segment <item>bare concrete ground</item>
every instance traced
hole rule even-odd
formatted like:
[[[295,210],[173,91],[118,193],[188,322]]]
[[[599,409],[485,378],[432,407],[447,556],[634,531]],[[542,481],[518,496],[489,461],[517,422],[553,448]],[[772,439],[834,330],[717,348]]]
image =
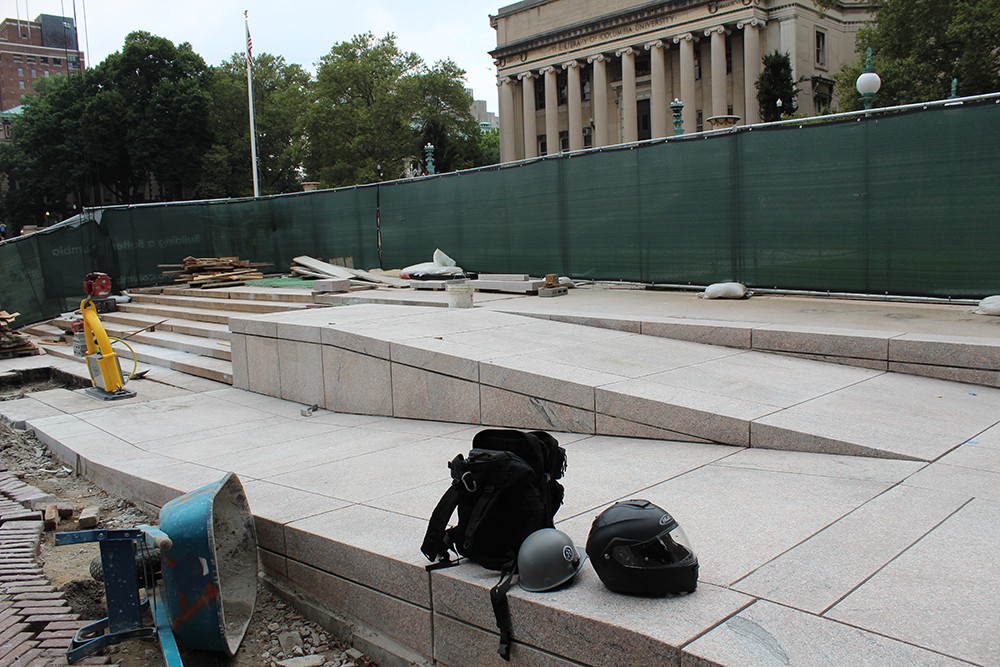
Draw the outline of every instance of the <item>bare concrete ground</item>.
[[[294,608],[259,584],[255,611],[245,637],[235,657],[230,660],[220,653],[182,651],[185,667],[225,665],[229,667],[280,667],[310,664],[327,667],[375,667],[375,663],[366,656],[335,640],[319,626],[303,618]],[[74,531],[79,512],[86,507],[100,507],[101,527],[111,529],[128,528],[145,523],[155,523],[155,519],[123,499],[111,495],[78,476],[51,456],[46,447],[29,432],[17,431],[0,422],[0,457],[11,471],[25,482],[55,496],[58,502],[72,504],[75,509],[73,517],[61,520],[58,531]],[[41,559],[45,573],[53,586],[62,591],[75,613],[88,620],[97,620],[106,616],[103,585],[90,576],[90,563],[100,553],[96,543],[54,547],[54,531],[43,535]],[[156,641],[132,640],[109,649],[109,655],[122,667],[157,667],[165,664]],[[50,382],[36,386],[0,389],[0,400],[10,400],[32,391],[56,388],[59,384]],[[295,659],[315,656],[313,663]]]

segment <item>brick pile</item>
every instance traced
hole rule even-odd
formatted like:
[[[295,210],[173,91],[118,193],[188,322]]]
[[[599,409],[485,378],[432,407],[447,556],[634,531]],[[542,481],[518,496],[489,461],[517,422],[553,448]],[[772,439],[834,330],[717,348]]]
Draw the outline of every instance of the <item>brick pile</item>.
[[[20,481],[0,461],[0,666],[34,667],[67,665],[66,652],[76,631],[92,621],[82,620],[72,611],[63,595],[50,584],[38,561],[43,524],[41,512],[30,507],[55,502],[52,496]],[[110,665],[110,658],[95,656],[75,664]]]

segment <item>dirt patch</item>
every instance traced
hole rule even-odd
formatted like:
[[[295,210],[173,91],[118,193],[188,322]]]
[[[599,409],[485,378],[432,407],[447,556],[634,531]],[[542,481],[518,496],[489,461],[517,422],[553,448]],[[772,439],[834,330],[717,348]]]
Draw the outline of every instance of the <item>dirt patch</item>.
[[[374,662],[354,649],[333,639],[323,628],[307,620],[290,605],[275,596],[258,581],[256,606],[245,637],[235,657],[229,660],[221,653],[210,653],[181,650],[185,667],[213,666],[240,667],[275,667],[295,657],[314,655],[324,657],[326,667],[376,667]],[[75,530],[80,511],[87,507],[100,506],[101,528],[129,528],[145,523],[155,523],[155,519],[125,500],[111,495],[82,478],[53,458],[45,446],[30,433],[16,430],[0,422],[0,457],[12,472],[25,482],[55,496],[58,502],[72,504],[75,510],[72,517],[62,520],[58,529],[63,532]],[[90,573],[90,562],[100,554],[96,543],[54,547],[54,532],[47,532],[42,538],[40,559],[51,584],[64,593],[68,602],[84,620],[98,620],[106,616],[103,584],[94,580]],[[120,667],[156,667],[165,665],[157,642],[149,640],[132,640],[106,649]],[[35,391],[60,387],[58,380],[45,379],[26,387],[0,387],[0,400],[20,397]]]

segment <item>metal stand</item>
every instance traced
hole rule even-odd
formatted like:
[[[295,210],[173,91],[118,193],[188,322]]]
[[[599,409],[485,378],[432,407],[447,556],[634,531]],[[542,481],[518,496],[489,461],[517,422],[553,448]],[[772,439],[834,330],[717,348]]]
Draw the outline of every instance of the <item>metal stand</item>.
[[[170,539],[156,528],[141,526],[134,529],[114,530],[90,530],[55,534],[55,546],[99,542],[108,613],[107,617],[79,629],[67,650],[67,662],[73,664],[107,647],[130,639],[158,637],[167,667],[183,667],[163,602],[153,605],[154,626],[145,626],[142,617],[143,611],[150,606],[150,599],[155,596],[155,583],[151,572],[144,582],[139,581],[135,555],[137,549],[159,547],[164,550],[170,547]],[[145,589],[145,599],[140,599],[140,587]]]

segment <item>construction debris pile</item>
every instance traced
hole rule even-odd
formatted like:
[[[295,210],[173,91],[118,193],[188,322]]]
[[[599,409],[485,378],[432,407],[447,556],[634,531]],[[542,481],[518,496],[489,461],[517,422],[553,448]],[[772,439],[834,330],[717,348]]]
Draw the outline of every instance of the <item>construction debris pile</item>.
[[[273,265],[269,263],[251,262],[247,260],[241,260],[237,257],[217,257],[197,258],[188,256],[184,258],[182,264],[159,264],[162,275],[173,278],[174,282],[185,283],[190,287],[209,288],[238,286],[249,280],[258,280],[264,277],[260,270]]]
[[[21,313],[9,313],[5,310],[0,310],[0,359],[39,354],[38,347],[24,335],[12,330],[9,325]]]
[[[409,287],[411,282],[385,272],[360,270],[344,266],[339,266],[318,260],[309,256],[299,256],[294,258],[291,267],[291,271],[294,275],[321,280],[326,279],[347,280],[352,289],[357,287],[369,288],[379,285],[402,288]]]

